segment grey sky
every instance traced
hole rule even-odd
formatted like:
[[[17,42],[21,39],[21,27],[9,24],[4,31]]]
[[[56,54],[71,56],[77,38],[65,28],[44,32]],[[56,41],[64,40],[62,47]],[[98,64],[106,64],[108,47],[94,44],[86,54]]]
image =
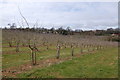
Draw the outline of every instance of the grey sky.
[[[22,21],[24,22],[24,21],[21,17],[18,11],[18,7],[16,6],[19,6],[22,12],[22,13],[26,18],[31,26],[31,28],[38,19],[39,26],[43,27],[50,28],[54,26],[55,27],[64,26],[68,27],[69,26],[73,29],[85,29],[83,30],[90,29],[105,29],[111,27],[117,27],[118,23],[118,3],[116,2],[32,2],[32,0],[31,1],[31,2],[20,1],[16,2],[14,0],[12,1],[6,0],[0,2],[0,11],[1,9],[0,16],[1,22],[0,26],[5,26],[9,23],[11,23],[15,22],[18,26],[18,21],[21,25]]]

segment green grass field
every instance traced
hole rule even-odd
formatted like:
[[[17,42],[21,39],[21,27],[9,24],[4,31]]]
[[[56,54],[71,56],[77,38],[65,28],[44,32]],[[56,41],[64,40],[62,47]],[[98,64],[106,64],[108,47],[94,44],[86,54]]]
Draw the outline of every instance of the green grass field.
[[[60,58],[61,59],[68,57],[71,57],[71,59],[69,60],[65,60],[64,62],[43,67],[42,68],[36,67],[33,68],[28,71],[23,71],[25,72],[16,75],[16,77],[25,78],[45,78],[114,78],[118,77],[118,50],[116,47],[112,48],[108,47],[108,48],[100,50],[96,50],[96,51],[90,53],[88,52],[88,48],[84,48],[84,53],[87,53],[83,55],[78,55],[81,57],[75,57],[77,56],[72,57],[71,56],[71,48],[66,48],[61,49],[61,53]],[[8,69],[6,68],[17,67],[23,65],[27,63],[30,63],[30,52],[29,48],[23,47],[20,48],[21,51],[17,53],[15,52],[15,48],[6,47],[8,48],[3,48],[2,62],[3,64],[2,66],[3,70]],[[37,62],[41,61],[41,60],[45,61],[43,60],[54,58],[56,57],[56,52],[55,47],[52,47],[48,50],[47,51],[45,47],[40,48],[39,46],[39,49],[42,49],[38,52],[37,53]],[[80,53],[80,48],[75,48],[75,55],[81,54]],[[9,77],[13,77],[11,76],[6,76]],[[24,52],[21,52],[22,51]]]
[[[87,54],[80,56],[82,57],[76,58],[74,57],[72,60],[66,61],[62,63],[53,65],[49,67],[41,68],[43,69],[36,68],[27,72],[23,73],[18,75],[18,77],[23,77],[23,78],[27,77],[31,77],[36,78],[34,77],[41,78],[117,78],[118,76],[118,55],[117,48],[111,48],[103,50],[99,51],[95,52],[97,53],[91,54]]]
[[[14,46],[13,48],[9,47],[7,48],[3,48],[3,52],[4,54],[2,56],[2,61],[4,64],[3,65],[3,69],[6,68],[14,66],[19,66],[20,65],[31,61],[31,56],[30,58],[31,54],[30,49],[27,47],[23,47],[19,49],[24,52],[20,52],[16,53],[15,50]],[[55,58],[56,56],[56,49],[52,48],[51,48],[48,50],[46,50],[46,49],[42,47],[42,48],[43,49],[39,48],[40,50],[41,51],[37,52],[37,58],[38,62],[40,60],[51,58]],[[60,57],[64,57],[71,56],[71,48],[67,48],[65,49],[61,49],[61,52]],[[80,48],[75,48],[74,53],[75,55],[80,53]],[[88,51],[86,50],[88,49],[84,49],[84,52]]]

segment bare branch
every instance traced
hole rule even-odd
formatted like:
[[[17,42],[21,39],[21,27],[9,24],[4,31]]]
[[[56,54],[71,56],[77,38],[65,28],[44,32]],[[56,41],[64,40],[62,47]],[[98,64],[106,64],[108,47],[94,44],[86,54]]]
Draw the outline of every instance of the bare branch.
[[[18,9],[20,14],[25,21],[28,27],[29,27],[28,21],[27,20],[23,15],[21,12],[20,8],[19,7],[18,5]]]

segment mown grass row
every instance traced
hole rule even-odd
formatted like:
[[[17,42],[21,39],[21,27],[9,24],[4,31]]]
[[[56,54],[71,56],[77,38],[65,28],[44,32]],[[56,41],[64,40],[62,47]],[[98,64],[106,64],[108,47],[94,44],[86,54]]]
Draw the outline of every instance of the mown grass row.
[[[81,55],[79,58],[73,57],[72,60],[66,61],[62,63],[53,65],[48,67],[45,67],[41,69],[42,68],[35,68],[31,70],[21,74],[16,75],[21,78],[32,78],[30,77],[35,78],[117,78],[118,76],[118,49],[116,48],[107,48],[109,49],[99,50],[95,53],[93,54],[89,54]]]
[[[7,48],[3,48],[2,60],[3,66],[2,65],[3,69],[6,68],[16,66],[21,66],[19,65],[27,63],[31,61],[31,53],[29,48],[25,47],[21,47],[20,50],[25,52],[17,52],[16,54],[14,46],[13,48],[9,47]],[[50,58],[55,58],[56,56],[56,51],[55,47],[51,46],[49,50],[46,50],[46,47],[41,47],[43,48],[39,47],[37,48],[41,51],[37,52],[37,61]],[[63,48],[62,50],[61,48],[60,54],[60,58],[64,57],[71,56],[71,48]],[[81,49],[79,48],[75,48],[74,51],[74,55],[79,54],[80,54]],[[89,52],[87,51],[88,49],[88,48],[84,48],[83,51],[84,52]],[[15,53],[13,54],[8,54],[10,53]]]

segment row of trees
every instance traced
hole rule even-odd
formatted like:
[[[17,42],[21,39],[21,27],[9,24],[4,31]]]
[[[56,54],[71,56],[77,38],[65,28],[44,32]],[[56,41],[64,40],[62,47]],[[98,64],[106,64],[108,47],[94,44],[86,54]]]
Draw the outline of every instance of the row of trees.
[[[113,29],[114,28],[110,28],[106,30],[91,30],[87,31],[79,30],[80,29],[73,30],[69,27],[68,26],[65,30],[63,27],[61,27],[57,29],[56,30],[53,26],[51,29],[43,28],[38,27],[40,28],[33,28],[35,27],[31,28],[27,27],[28,28],[16,28],[16,24],[14,22],[11,26],[11,24],[7,24],[11,27],[10,28],[6,28],[6,26],[4,29],[16,30],[29,31],[41,33],[47,34],[51,33],[54,34],[69,35],[73,35],[77,34],[84,35],[93,35],[100,36],[104,36],[108,35],[106,36],[113,34],[119,35],[120,35],[120,34],[119,34],[120,30],[119,28]]]
[[[7,29],[13,30],[17,30],[28,31],[35,32],[48,34],[49,33],[57,34],[68,35],[73,35],[73,31],[74,32],[70,27],[68,27],[65,29],[62,27],[61,27],[57,29],[56,30],[53,26],[51,29],[43,28],[39,28],[41,27],[37,28],[33,27],[34,28],[28,28],[30,27],[24,28],[19,27],[21,28],[17,28],[16,24],[14,23],[10,24],[7,24],[11,27],[9,28],[6,27],[2,29],[8,30]]]
[[[56,57],[58,60],[61,54],[61,49],[67,48],[71,48],[71,53],[70,51],[71,56],[74,56],[75,50],[75,48],[79,48],[80,49],[80,53],[82,53],[86,46],[87,48],[88,46],[89,51],[92,47],[95,51],[95,49],[98,49],[102,47],[102,46],[111,45],[110,42],[106,41],[102,40],[104,41],[100,40],[104,38],[96,36],[84,36],[68,35],[67,36],[52,34],[41,34],[34,32],[27,32],[15,30],[3,30],[3,44],[9,44],[7,45],[3,45],[3,47],[15,47],[16,54],[17,52],[21,52],[21,47],[28,47],[31,51],[32,64],[35,65],[36,63],[36,54],[37,56],[36,52],[39,51],[41,51],[41,49],[39,49],[44,47],[45,50],[50,50],[52,45],[52,47],[55,47],[51,49],[56,49]]]
[[[65,30],[63,27],[61,27],[57,29],[56,30],[53,26],[51,29],[43,28],[39,28],[41,27],[37,28],[33,27],[34,28],[28,28],[30,27],[24,28],[17,28],[17,25],[14,23],[10,24],[7,24],[11,27],[10,28],[6,28],[6,26],[4,29],[18,30],[29,31],[41,33],[47,33],[45,34],[51,33],[56,34],[69,35],[79,34],[84,35],[92,35],[101,36],[115,34],[119,35],[120,29],[120,28],[115,28],[117,29],[110,28],[106,30],[94,30],[84,31],[79,29],[73,30],[69,27],[68,26]]]

